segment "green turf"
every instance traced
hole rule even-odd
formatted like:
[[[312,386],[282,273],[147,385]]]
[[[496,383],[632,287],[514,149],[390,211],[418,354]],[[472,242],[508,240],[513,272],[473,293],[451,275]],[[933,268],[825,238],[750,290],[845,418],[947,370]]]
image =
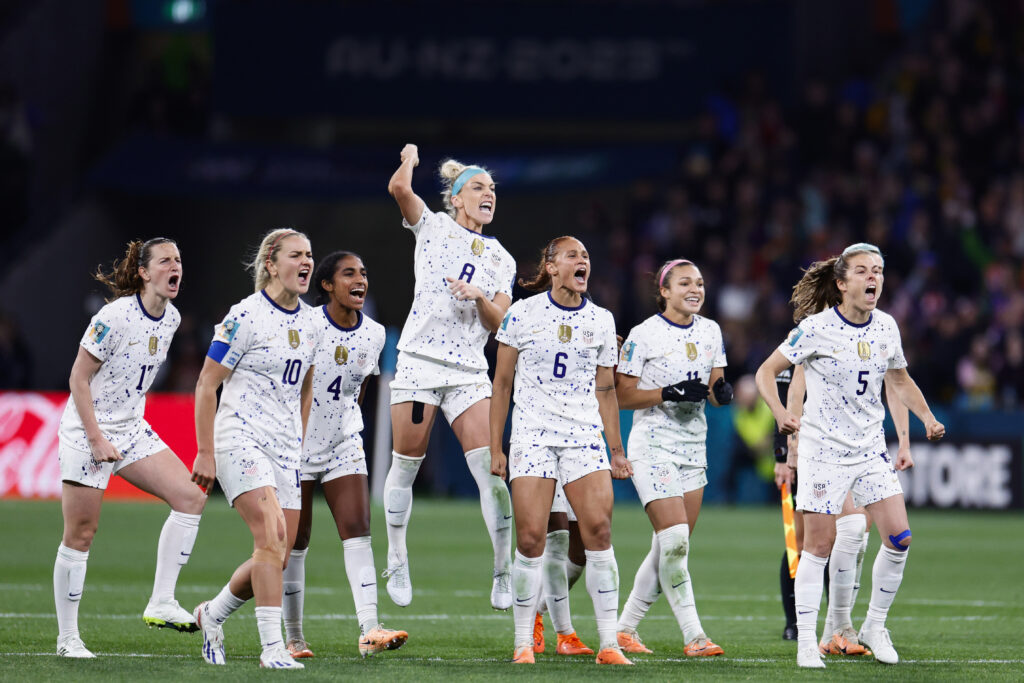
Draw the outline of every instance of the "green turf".
[[[783,619],[778,598],[778,569],[782,548],[778,509],[706,507],[691,545],[690,569],[705,631],[726,650],[726,657],[686,662],[678,629],[663,600],[641,625],[641,635],[656,654],[634,657],[634,669],[596,667],[591,659],[540,655],[536,667],[513,668],[508,662],[512,647],[512,617],[489,608],[490,550],[476,503],[416,500],[410,533],[414,601],[407,609],[393,606],[380,583],[381,615],[386,625],[410,631],[410,642],[400,650],[362,661],[356,652],[358,630],[342,562],[342,550],[325,505],[317,506],[312,547],[307,563],[306,636],[317,655],[302,673],[263,672],[256,667],[259,648],[251,603],[225,623],[227,667],[210,667],[200,657],[201,635],[145,628],[140,617],[150,591],[157,534],[167,512],[162,505],[107,503],[91,554],[80,620],[83,640],[99,657],[93,661],[65,660],[54,656],[56,630],[51,588],[52,566],[62,527],[59,503],[0,501],[0,679],[180,680],[199,676],[243,680],[257,675],[333,679],[359,676],[363,680],[436,680],[456,678],[641,678],[660,681],[685,677],[774,680],[816,675],[795,668],[795,643],[781,641]],[[902,662],[893,668],[870,661],[828,658],[827,676],[838,679],[892,678],[902,680],[1024,680],[1024,515],[911,511],[915,543],[889,623]],[[214,498],[204,516],[194,553],[179,582],[178,599],[188,608],[213,595],[250,551],[250,540],[242,522],[221,498]],[[636,504],[625,504],[616,511],[613,535],[624,601],[651,537],[648,523]],[[586,643],[596,645],[596,630],[589,599],[582,583],[572,593],[575,628]],[[386,546],[381,513],[374,511],[375,550],[379,567]],[[855,607],[855,623],[864,615],[866,594]],[[866,564],[865,585],[877,545],[874,540]]]

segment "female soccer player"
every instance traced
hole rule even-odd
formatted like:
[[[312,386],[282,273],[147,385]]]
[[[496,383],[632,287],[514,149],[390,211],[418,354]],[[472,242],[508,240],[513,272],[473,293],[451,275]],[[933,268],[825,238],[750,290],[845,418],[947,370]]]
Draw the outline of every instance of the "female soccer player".
[[[82,339],[69,379],[71,395],[59,424],[59,458],[62,482],[63,538],[57,552],[53,578],[58,627],[57,654],[65,657],[94,658],[79,636],[78,609],[83,591],[89,550],[98,526],[103,495],[111,475],[116,473],[134,485],[168,503],[172,510],[160,533],[153,592],[142,617],[147,624],[185,631],[197,630],[192,616],[174,599],[176,581],[191,552],[207,496],[189,481],[188,470],[144,420],[145,396],[166,356],[181,316],[171,302],[179,292],[182,275],[181,257],[174,241],[156,237],[145,242],[130,241],[124,258],[115,262],[111,273],[98,270],[94,277],[109,288],[114,296],[92,319]]]
[[[408,606],[412,597],[406,537],[412,502],[412,485],[424,457],[437,408],[441,409],[465,452],[467,463],[480,491],[481,507],[494,552],[491,603],[495,609],[509,609],[512,599],[510,584],[511,505],[504,481],[492,475],[487,418],[491,391],[483,349],[489,333],[496,331],[510,304],[515,261],[496,239],[481,232],[493,219],[496,203],[495,184],[487,170],[448,159],[439,170],[445,190],[442,194],[447,213],[427,211],[424,201],[412,191],[412,176],[419,159],[416,145],[406,145],[401,152],[401,164],[389,182],[388,190],[400,207],[404,226],[416,235],[414,300],[400,338],[395,380],[391,382],[391,417],[393,433],[393,461],[385,482],[384,497],[389,547],[386,590],[397,605]]]
[[[235,304],[217,327],[196,387],[196,424],[198,452],[193,469],[193,480],[206,489],[217,479],[230,504],[237,509],[253,536],[254,552],[235,572],[217,596],[197,606],[194,616],[204,635],[203,655],[208,664],[225,664],[222,623],[249,598],[255,597],[257,624],[262,647],[259,666],[284,669],[303,669],[286,648],[281,633],[282,571],[296,536],[301,505],[300,474],[302,439],[312,397],[313,365],[322,327],[313,310],[298,298],[308,290],[313,270],[312,250],[306,236],[292,229],[276,229],[266,234],[250,267],[254,273],[255,293]],[[218,408],[216,390],[224,384]]]
[[[328,255],[318,264],[312,279],[321,308],[314,312],[322,331],[314,365],[312,406],[304,438],[301,477],[302,504],[296,541],[283,576],[283,613],[288,649],[296,659],[313,656],[303,636],[302,621],[305,578],[304,567],[311,532],[314,483],[319,480],[342,540],[346,573],[351,588],[360,630],[357,648],[363,657],[388,649],[397,649],[409,638],[407,632],[384,629],[378,621],[376,576],[370,534],[370,509],[366,461],[360,432],[364,426],[360,407],[369,375],[379,374],[378,360],[385,343],[385,327],[361,313],[368,290],[367,271],[359,255],[339,250]]]
[[[924,424],[928,438],[935,441],[944,435],[944,426],[936,420],[921,392],[907,372],[899,330],[892,317],[876,308],[884,280],[884,262],[878,248],[861,242],[847,248],[840,256],[812,264],[794,290],[794,298],[831,299],[838,293],[840,303],[804,319],[760,367],[756,377],[761,395],[772,409],[781,432],[791,434],[801,430],[797,508],[804,511],[804,546],[795,582],[798,635],[797,663],[799,667],[824,668],[815,633],[825,565],[836,535],[833,516],[840,512],[848,492],[852,492],[854,505],[865,505],[884,540],[873,567],[872,592],[867,617],[858,634],[860,642],[872,650],[877,661],[893,664],[899,660],[884,621],[902,579],[911,537],[904,499],[894,465],[889,459],[882,424],[885,412],[881,400],[882,381],[891,382],[898,397]],[[785,367],[803,363],[807,388],[807,400],[802,421],[781,405],[774,379]]]
[[[828,607],[819,648],[821,654],[856,656],[871,654],[862,644],[852,624],[851,612],[859,590],[864,558],[870,538],[871,518],[865,508],[854,506],[852,494],[848,494],[839,515],[835,516],[835,538],[827,566],[828,574]],[[914,466],[909,449],[909,411],[896,394],[891,382],[884,382],[890,414],[896,427],[899,445],[896,460],[897,471]],[[805,374],[802,366],[793,366],[792,381],[786,405],[797,418],[802,417],[805,394]],[[792,484],[796,482],[789,464],[795,468],[798,461],[798,433],[788,436],[789,446],[787,469]],[[798,308],[795,317],[798,321],[818,310],[805,311]],[[795,601],[793,609],[795,632]]]
[[[542,587],[545,540],[556,484],[561,482],[566,498],[577,516],[587,558],[587,587],[595,608],[600,644],[598,664],[630,664],[616,643],[615,622],[618,603],[618,572],[611,541],[612,492],[611,477],[627,478],[632,472],[621,443],[613,376],[617,347],[612,314],[583,298],[591,271],[589,255],[581,242],[572,237],[558,237],[545,246],[535,277],[519,284],[539,294],[515,303],[504,317],[497,335],[498,349],[494,396],[490,409],[492,472],[499,477],[509,474],[516,518],[517,546],[513,568],[515,641],[514,663],[534,663],[532,631]],[[514,381],[515,395],[509,463],[501,444]],[[601,438],[601,426],[612,456],[610,467]]]
[[[699,514],[707,478],[705,398],[718,407],[732,402],[733,389],[723,376],[726,359],[721,329],[715,322],[698,314],[705,299],[705,284],[699,268],[689,260],[679,259],[665,263],[656,275],[658,313],[634,328],[625,342],[616,376],[616,391],[620,407],[635,410],[628,448],[634,471],[633,481],[654,529],[651,549],[640,567],[617,627],[619,644],[628,652],[650,652],[637,637],[636,627],[661,592],[665,594],[684,636],[684,653],[689,657],[722,655],[724,650],[706,637],[696,610],[688,567],[689,538]]]

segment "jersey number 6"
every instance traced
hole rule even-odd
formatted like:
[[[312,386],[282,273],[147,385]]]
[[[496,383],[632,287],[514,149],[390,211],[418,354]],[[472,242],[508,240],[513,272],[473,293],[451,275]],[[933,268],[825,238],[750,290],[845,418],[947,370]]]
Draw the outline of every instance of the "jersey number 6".
[[[568,354],[564,352],[559,352],[555,354],[553,373],[555,378],[563,378],[566,376],[567,368],[564,362],[568,357]]]

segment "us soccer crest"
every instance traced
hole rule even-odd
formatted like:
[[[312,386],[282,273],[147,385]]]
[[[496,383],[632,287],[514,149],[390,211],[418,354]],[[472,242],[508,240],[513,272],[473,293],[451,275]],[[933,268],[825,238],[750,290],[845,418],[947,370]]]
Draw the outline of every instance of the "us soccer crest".
[[[859,357],[863,360],[868,360],[871,356],[871,344],[865,341],[860,341],[857,345],[857,349]]]
[[[338,345],[335,350],[334,356],[335,362],[339,365],[345,364],[347,362],[349,355],[349,351],[346,347],[342,345]]]
[[[559,341],[563,343],[567,343],[572,340],[572,335],[573,329],[570,325],[562,324],[558,328],[558,337]]]
[[[148,350],[150,355],[155,355],[158,350],[158,338],[155,336],[150,336],[148,344]]]
[[[483,240],[479,238],[474,238],[471,247],[472,252],[474,255],[479,256],[484,252],[485,246]]]
[[[300,343],[300,338],[299,331],[294,329],[288,329],[288,340],[290,345],[293,349],[298,347]]]
[[[590,329],[584,329],[581,333],[581,337],[584,345],[589,345],[593,343],[594,339],[594,331]]]
[[[692,342],[686,342],[686,353],[688,360],[692,361],[696,360],[698,356],[698,352],[696,344]]]

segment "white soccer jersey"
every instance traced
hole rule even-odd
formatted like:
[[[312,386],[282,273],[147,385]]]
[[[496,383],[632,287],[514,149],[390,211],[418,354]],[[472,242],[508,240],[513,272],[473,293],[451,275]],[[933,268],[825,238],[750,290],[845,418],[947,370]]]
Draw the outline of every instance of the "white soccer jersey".
[[[431,213],[425,206],[420,220],[413,226],[403,220],[403,225],[416,235],[414,301],[402,331],[398,346],[399,350],[474,369],[487,370],[487,363],[483,351],[489,332],[482,326],[474,301],[457,301],[449,290],[446,278],[461,279],[480,288],[490,301],[499,292],[511,297],[512,286],[516,271],[514,259],[494,237],[479,234],[461,226],[445,213]]]
[[[546,292],[518,301],[510,307],[496,335],[498,341],[518,350],[514,390],[514,402],[511,441],[516,443],[566,447],[584,447],[601,442],[602,427],[595,390],[597,366],[613,367],[616,361],[617,349],[614,320],[611,313],[586,299],[577,308],[566,308],[558,304]]]
[[[325,307],[315,310],[322,329],[322,337],[316,352],[313,382],[313,400],[303,447],[303,458],[306,463],[323,461],[348,437],[361,431],[363,427],[362,413],[358,401],[360,389],[367,376],[379,373],[378,360],[385,343],[386,332],[383,326],[359,312],[355,327],[345,328],[338,325],[331,319]]]
[[[831,308],[800,321],[778,349],[794,365],[804,363],[807,396],[800,429],[800,457],[835,464],[852,464],[887,451],[883,426],[885,411],[881,398],[883,379],[886,370],[907,367],[899,330],[894,318],[876,309],[865,324],[853,324],[843,318],[837,308]]]
[[[104,436],[119,450],[130,445],[143,424],[145,396],[167,354],[174,334],[180,322],[181,315],[169,300],[162,317],[152,317],[145,309],[140,296],[136,294],[119,298],[103,307],[92,319],[80,343],[81,347],[103,363],[89,383],[95,417]],[[60,422],[59,438],[71,447],[84,452],[90,451],[84,428],[73,397],[68,402]]]
[[[209,356],[233,371],[224,382],[215,421],[214,446],[219,453],[244,448],[256,448],[274,459],[280,467],[297,470],[300,466],[302,433],[300,407],[300,397],[303,378],[313,363],[316,349],[320,341],[322,326],[316,318],[318,312],[301,301],[294,310],[283,309],[261,290],[233,305],[222,323],[216,326]]]
[[[664,387],[686,380],[696,379],[708,385],[712,369],[726,367],[727,361],[721,330],[717,322],[695,314],[691,323],[685,326],[674,323],[658,313],[633,328],[623,346],[617,372],[640,378],[637,387],[646,390]],[[705,445],[707,426],[704,400],[698,403],[669,401],[635,411],[627,451],[630,455],[647,453],[649,445],[669,454],[673,462],[684,465],[707,467]]]

